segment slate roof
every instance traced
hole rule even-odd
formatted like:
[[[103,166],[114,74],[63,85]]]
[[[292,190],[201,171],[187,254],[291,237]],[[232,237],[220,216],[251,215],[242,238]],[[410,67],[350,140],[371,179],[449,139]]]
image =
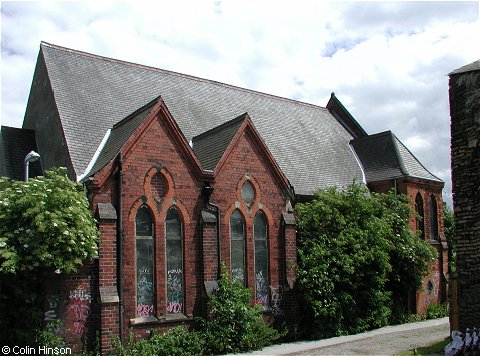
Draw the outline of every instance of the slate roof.
[[[390,130],[385,132],[358,138],[351,141],[353,147],[362,164],[365,174],[367,182],[379,181],[403,177],[415,177],[437,182],[444,182],[428,171],[395,135]]]
[[[115,158],[123,146],[149,114],[153,108],[154,104],[158,101],[155,98],[154,100],[114,125],[110,132],[105,135],[109,135],[101,148],[100,145],[97,158],[92,157],[91,168],[87,167],[87,176],[92,175],[102,168]]]
[[[197,136],[192,139],[193,146],[193,150],[200,162],[203,168],[207,170],[213,171],[233,138],[246,118],[246,113],[240,116]]]
[[[480,59],[469,64],[463,66],[449,73],[449,75],[461,74],[464,73],[472,71],[476,71],[480,70]]]
[[[343,187],[351,183],[353,179],[362,180],[362,171],[349,147],[349,141],[353,138],[326,108],[186,75],[98,56],[41,42],[40,50],[44,57],[73,167],[78,177],[85,172],[109,128],[114,135],[114,125],[160,95],[179,127],[188,141],[204,132],[216,127],[246,112],[282,170],[294,187],[297,194],[312,195],[315,189],[334,186]]]
[[[38,153],[35,136],[35,132],[32,130],[24,129],[2,126],[0,133],[0,160],[2,160],[0,170],[0,175],[8,177],[12,179],[20,180],[24,180],[24,160],[26,155],[32,150]],[[40,160],[29,164],[29,176],[33,177],[42,175],[42,169]]]

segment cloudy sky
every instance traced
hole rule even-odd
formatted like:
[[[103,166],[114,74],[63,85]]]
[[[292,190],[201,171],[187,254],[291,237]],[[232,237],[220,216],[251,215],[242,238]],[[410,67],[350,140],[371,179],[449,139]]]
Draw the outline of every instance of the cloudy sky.
[[[40,43],[42,41],[101,55],[197,76],[324,106],[333,91],[369,134],[390,130],[400,138],[428,169],[446,182],[444,200],[451,202],[448,84],[448,72],[480,58],[480,35],[479,2],[357,2],[212,0],[208,1],[111,1],[1,1],[1,125],[21,127]]]

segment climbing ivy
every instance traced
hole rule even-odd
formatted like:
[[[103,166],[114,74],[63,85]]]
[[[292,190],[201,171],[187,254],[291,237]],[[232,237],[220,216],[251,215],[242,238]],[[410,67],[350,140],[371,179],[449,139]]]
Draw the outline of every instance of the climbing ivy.
[[[385,325],[390,322],[397,312],[396,303],[404,303],[410,291],[420,287],[422,278],[428,271],[428,264],[435,257],[435,253],[426,242],[421,240],[410,230],[408,222],[410,211],[408,198],[394,193],[384,194],[370,193],[367,188],[359,184],[354,184],[343,190],[331,189],[318,191],[313,201],[296,205],[295,210],[297,217],[298,276],[297,283],[302,301],[304,316],[303,325],[309,337],[325,337],[360,332]]]
[[[0,272],[6,274],[14,274],[20,271],[49,270],[58,273],[74,272],[87,260],[96,255],[99,234],[87,200],[82,192],[81,186],[68,179],[64,167],[47,171],[45,175],[26,181],[15,181],[5,178],[0,178]]]

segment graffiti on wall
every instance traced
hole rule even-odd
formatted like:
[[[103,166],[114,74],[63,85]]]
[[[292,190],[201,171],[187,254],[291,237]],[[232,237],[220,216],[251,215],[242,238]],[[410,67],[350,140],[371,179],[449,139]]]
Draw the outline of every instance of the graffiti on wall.
[[[181,313],[183,310],[183,285],[182,281],[183,277],[182,269],[172,269],[167,271],[167,312],[172,314]]]
[[[154,297],[153,282],[153,277],[151,268],[144,266],[137,268],[137,317],[147,317],[154,314],[154,308],[153,301]]]
[[[86,325],[87,319],[90,313],[91,295],[80,286],[75,289],[70,291],[69,292],[69,299],[65,311],[64,325],[67,332],[67,341],[72,341],[82,336],[88,331]]]
[[[271,294],[271,303],[274,315],[279,316],[279,315],[283,315],[283,310],[282,305],[284,289],[282,285],[280,285],[276,287],[270,286]]]
[[[263,275],[263,271],[260,270],[256,275],[255,288],[255,303],[260,305],[267,306],[268,304],[268,282],[266,276]]]

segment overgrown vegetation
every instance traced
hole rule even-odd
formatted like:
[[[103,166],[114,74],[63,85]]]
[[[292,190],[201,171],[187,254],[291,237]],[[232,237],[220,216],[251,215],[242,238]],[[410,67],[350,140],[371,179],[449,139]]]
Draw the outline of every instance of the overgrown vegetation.
[[[163,334],[154,332],[151,338],[147,340],[135,340],[131,335],[124,347],[117,341],[115,345],[115,350],[117,354],[125,356],[136,355],[197,355],[235,353],[244,351],[255,350],[271,344],[282,336],[279,332],[264,323],[262,318],[262,314],[258,305],[251,305],[251,290],[244,287],[230,278],[225,268],[223,266],[221,278],[218,282],[218,288],[214,290],[209,300],[209,318],[198,318],[199,329],[195,331],[189,331],[183,327],[178,327]]]
[[[131,333],[123,346],[117,338],[114,343],[115,354],[123,356],[140,356],[161,355],[184,356],[203,355],[205,348],[205,342],[200,333],[195,331],[189,331],[183,326],[179,326],[162,333],[154,331],[148,340],[135,340]]]
[[[5,344],[22,345],[30,345],[42,336],[35,334],[35,330],[41,330],[43,315],[41,308],[42,298],[41,281],[54,274],[74,272],[97,253],[98,231],[87,201],[81,190],[81,186],[68,179],[65,169],[55,169],[47,172],[45,176],[31,179],[26,182],[0,178],[0,304],[0,338]]]
[[[443,207],[444,223],[444,233],[447,240],[448,245],[449,249],[449,273],[455,276],[456,270],[455,262],[456,258],[456,252],[455,229],[455,221],[453,211],[444,203]]]
[[[405,313],[404,306],[409,293],[421,286],[421,281],[428,271],[428,265],[435,257],[435,252],[425,241],[421,240],[411,232],[408,222],[410,211],[408,198],[394,193],[384,194],[371,193],[364,187],[358,184],[354,184],[342,191],[334,189],[317,191],[314,201],[296,205],[297,222],[298,272],[297,282],[305,316],[303,324],[308,337],[316,338],[355,333],[386,325]]]

